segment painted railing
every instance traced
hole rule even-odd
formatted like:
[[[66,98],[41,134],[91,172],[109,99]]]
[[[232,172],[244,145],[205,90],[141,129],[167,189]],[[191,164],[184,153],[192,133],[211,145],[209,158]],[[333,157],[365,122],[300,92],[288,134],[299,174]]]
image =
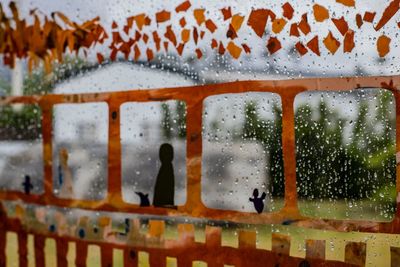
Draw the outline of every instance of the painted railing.
[[[307,91],[338,91],[355,90],[363,88],[383,88],[393,92],[396,102],[396,152],[400,150],[400,75],[391,77],[370,77],[324,78],[270,81],[243,81],[199,86],[103,93],[7,97],[3,97],[0,101],[2,105],[21,103],[39,105],[42,112],[42,126],[44,169],[44,193],[40,195],[28,194],[17,191],[0,191],[0,199],[10,201],[19,200],[27,204],[45,205],[89,210],[175,217],[201,218],[211,220],[223,220],[237,223],[256,224],[279,224],[290,221],[294,225],[327,230],[368,232],[375,233],[400,233],[400,217],[399,198],[397,202],[397,208],[394,218],[391,222],[378,222],[347,220],[319,219],[302,216],[299,211],[296,184],[296,171],[294,109],[294,100],[297,94]],[[245,92],[268,92],[278,94],[282,102],[282,142],[285,184],[284,206],[281,211],[261,214],[246,212],[212,209],[205,206],[202,200],[201,176],[202,152],[202,116],[204,99],[210,96],[231,93],[243,93]],[[126,102],[148,102],[178,100],[185,101],[187,109],[186,122],[187,139],[186,144],[187,183],[186,202],[175,209],[156,207],[145,207],[125,202],[122,197],[120,123],[120,106]],[[112,257],[111,248],[122,248],[125,252],[126,266],[137,266],[136,255],[139,250],[150,253],[150,266],[164,266],[166,256],[177,258],[178,266],[191,266],[191,262],[195,260],[205,261],[211,266],[222,266],[226,264],[241,266],[256,266],[257,260],[286,265],[295,264],[299,265],[304,259],[291,257],[285,252],[276,252],[283,246],[281,241],[273,243],[278,245],[271,251],[256,249],[254,232],[239,232],[239,248],[223,247],[220,243],[220,229],[207,226],[205,243],[195,242],[193,238],[193,226],[179,226],[181,234],[179,240],[164,240],[162,236],[164,227],[162,222],[150,221],[150,229],[145,242],[136,244],[83,240],[79,237],[63,236],[47,231],[39,233],[26,229],[19,219],[9,217],[2,211],[0,250],[4,254],[5,232],[12,231],[18,233],[20,266],[25,266],[27,233],[35,234],[35,250],[36,266],[43,266],[43,243],[46,237],[56,238],[58,266],[66,266],[67,242],[77,242],[78,253],[77,266],[83,266],[88,244],[98,244],[101,248],[102,266],[110,266]],[[109,108],[108,173],[107,196],[101,201],[57,198],[53,193],[52,142],[52,110],[55,105],[65,103],[89,103],[92,102],[106,102]],[[398,194],[400,190],[400,173],[397,165],[396,188]],[[318,265],[322,259],[310,256],[309,264]],[[324,261],[325,264],[338,266],[344,263]],[[153,237],[159,246],[150,245]],[[316,250],[311,248],[310,255],[314,255]],[[1,267],[5,258],[1,255]]]

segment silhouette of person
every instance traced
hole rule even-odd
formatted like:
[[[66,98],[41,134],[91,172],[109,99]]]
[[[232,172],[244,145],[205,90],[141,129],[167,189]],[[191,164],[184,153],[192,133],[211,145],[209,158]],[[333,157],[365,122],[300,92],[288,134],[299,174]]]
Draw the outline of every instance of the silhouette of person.
[[[153,201],[153,205],[157,207],[164,206],[174,206],[175,180],[174,176],[174,172],[172,163],[173,157],[173,147],[169,144],[165,143],[160,146],[159,157],[161,162],[161,166],[156,180]]]
[[[145,207],[150,206],[150,202],[148,196],[148,194],[145,194],[141,192],[135,192],[140,198],[140,207]]]
[[[258,194],[259,195],[258,189],[254,189],[253,194],[253,198],[249,198],[249,201],[253,203],[256,210],[259,214],[262,213],[263,209],[264,209],[264,205],[263,200],[265,199],[266,195],[266,194],[264,191],[260,198],[258,198]]]
[[[31,182],[31,177],[29,175],[25,175],[25,181],[21,184],[23,185],[25,194],[28,194],[29,195],[31,190],[33,189],[33,186]]]

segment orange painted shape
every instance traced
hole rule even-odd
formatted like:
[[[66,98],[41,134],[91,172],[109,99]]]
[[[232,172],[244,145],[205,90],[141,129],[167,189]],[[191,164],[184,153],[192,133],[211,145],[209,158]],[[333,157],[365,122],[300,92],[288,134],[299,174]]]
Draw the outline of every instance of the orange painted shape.
[[[355,5],[355,0],[336,0],[336,2],[344,5],[350,7],[354,7]]]
[[[247,24],[247,25],[251,27],[258,36],[261,37],[263,36],[268,18],[270,14],[270,10],[266,9],[253,9],[250,14]]]
[[[153,40],[155,44],[157,52],[158,51],[160,50],[160,46],[161,40],[157,32],[158,31],[153,31],[152,36],[153,34]]]
[[[165,52],[168,52],[169,44],[169,42],[165,41],[164,40],[163,44]]]
[[[390,48],[391,38],[390,38],[385,35],[382,35],[378,38],[377,43],[377,49],[380,57],[384,57],[390,52]]]
[[[275,19],[272,24],[272,31],[277,34],[279,34],[284,28],[287,23],[285,19],[281,18],[282,19]]]
[[[397,13],[400,8],[400,0],[393,0],[387,7],[384,11],[381,18],[375,27],[375,30],[378,31],[385,26],[390,19]]]
[[[182,28],[185,27],[186,23],[186,21],[184,17],[182,17],[179,21],[179,23]]]
[[[149,61],[153,60],[154,56],[153,50],[149,48],[146,49],[147,60]]]
[[[298,51],[301,56],[305,55],[308,51],[306,47],[300,42],[297,42],[295,46],[296,50]]]
[[[183,29],[181,33],[181,39],[183,43],[187,43],[190,39],[190,30],[188,29]]]
[[[294,36],[299,37],[300,35],[300,34],[297,23],[293,23],[290,28],[290,36]]]
[[[175,10],[178,14],[180,12],[184,12],[188,10],[191,6],[191,5],[190,1],[186,1],[182,3],[175,8]]]
[[[219,54],[221,55],[225,54],[225,48],[222,42],[220,40],[218,51]]]
[[[142,14],[136,15],[134,18],[136,24],[139,30],[141,31],[146,22],[146,16],[143,12]]]
[[[282,6],[283,12],[283,16],[287,18],[289,20],[293,18],[294,9],[293,8],[291,4],[287,2]]]
[[[318,36],[313,37],[307,44],[306,44],[309,49],[315,54],[318,56],[320,56],[319,44],[319,40]]]
[[[214,49],[218,47],[218,42],[214,39],[212,39],[211,44],[211,48]]]
[[[233,58],[237,59],[239,58],[242,51],[242,50],[243,49],[238,46],[233,43],[235,42],[230,41],[227,46],[227,49]]]
[[[201,24],[205,22],[205,17],[204,12],[205,14],[205,9],[196,9],[193,11],[194,17],[198,25],[201,26]]]
[[[323,41],[323,42],[325,46],[330,52],[330,53],[334,55],[338,49],[340,45],[340,43],[333,35],[330,31],[329,31],[328,35],[327,35]]]
[[[199,43],[198,42],[198,40],[199,36],[198,31],[196,27],[193,27],[193,39],[195,44]]]
[[[230,23],[229,28],[227,32],[226,37],[232,39],[232,40],[238,37],[238,36],[235,30],[231,24]]]
[[[311,28],[308,22],[307,13],[306,13],[302,15],[302,18],[298,25],[298,28],[302,31],[304,35],[308,35],[311,31]]]
[[[161,11],[156,13],[156,22],[158,23],[162,23],[167,21],[170,20],[171,16],[170,12],[165,10],[163,10]]]
[[[221,11],[223,15],[223,18],[225,21],[231,18],[232,16],[231,7],[225,7],[227,8],[222,8]]]
[[[217,27],[214,22],[210,19],[206,20],[205,24],[207,29],[212,33],[214,33],[217,28]]]
[[[339,19],[332,18],[332,22],[334,23],[336,27],[343,36],[344,36],[349,29],[347,21],[345,20],[343,16]]]
[[[268,40],[267,47],[267,48],[270,54],[274,54],[275,53],[282,48],[281,44],[278,38],[276,37],[272,37]]]
[[[176,48],[177,51],[180,56],[182,55],[185,44],[184,43],[180,43]]]
[[[354,39],[354,31],[350,30],[346,33],[343,43],[343,51],[346,53],[351,53],[355,46]]]
[[[148,35],[147,34],[143,34],[143,35],[142,39],[145,44],[147,44],[149,39]]]
[[[168,27],[167,25],[166,31],[164,35],[164,37],[166,37],[170,42],[171,40],[171,44],[172,42],[175,47],[177,43],[176,37],[171,25],[169,25]]]
[[[365,12],[363,17],[363,21],[371,23],[373,23],[376,13],[377,12],[367,12],[369,11]]]
[[[358,28],[362,28],[361,27],[363,24],[363,19],[361,15],[362,14],[357,14],[356,17],[356,23]]]
[[[246,54],[250,54],[251,52],[251,51],[250,47],[246,44],[243,43],[242,46]]]
[[[238,15],[240,14],[236,14],[232,17],[230,25],[232,25],[232,26],[236,33],[237,32],[240,30],[240,29],[244,20],[244,16]]]
[[[318,4],[314,4],[313,9],[314,17],[317,22],[322,22],[329,18],[329,13],[328,9],[323,6]]]
[[[203,54],[201,50],[198,48],[195,50],[197,58],[198,59],[202,58]]]
[[[134,60],[137,61],[138,61],[141,54],[139,47],[136,45],[134,47]]]

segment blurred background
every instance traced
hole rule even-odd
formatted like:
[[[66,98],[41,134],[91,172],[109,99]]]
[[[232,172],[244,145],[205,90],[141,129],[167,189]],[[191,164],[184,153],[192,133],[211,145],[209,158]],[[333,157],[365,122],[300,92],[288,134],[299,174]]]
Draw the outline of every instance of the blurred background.
[[[238,38],[251,44],[252,54],[243,54],[235,61],[228,54],[220,55],[209,47],[209,41],[199,44],[203,54],[201,61],[195,57],[193,44],[188,44],[181,57],[174,51],[156,54],[152,61],[125,59],[121,56],[114,62],[97,63],[95,52],[88,50],[88,56],[67,54],[63,62],[53,62],[52,72],[47,74],[41,66],[29,74],[26,60],[19,60],[13,70],[0,63],[0,95],[59,94],[118,91],[207,84],[239,80],[295,79],[307,77],[331,77],[385,75],[398,75],[400,63],[398,28],[390,23],[385,29],[385,34],[392,37],[391,52],[384,58],[379,58],[375,45],[378,34],[370,24],[357,31],[355,39],[356,46],[352,53],[346,55],[340,51],[333,55],[321,49],[321,56],[317,57],[311,53],[299,56],[288,33],[282,33],[282,50],[270,56],[265,49],[265,42],[243,27]],[[308,92],[297,96],[295,102],[297,181],[301,212],[310,216],[345,219],[391,220],[395,210],[395,105],[392,93],[379,88],[367,88],[362,90],[343,92]],[[202,199],[208,207],[253,212],[254,208],[248,200],[255,187],[267,194],[265,212],[277,211],[283,206],[284,180],[281,140],[282,108],[279,96],[271,93],[226,94],[208,98],[204,101],[203,120]],[[121,125],[123,196],[126,202],[140,203],[136,191],[148,193],[151,200],[159,166],[158,151],[161,144],[167,142],[174,146],[175,204],[184,204],[186,196],[186,103],[178,101],[144,103],[125,103],[121,108]],[[66,147],[69,154],[69,166],[72,172],[74,197],[84,199],[100,199],[104,197],[109,175],[107,171],[108,107],[106,103],[56,105],[53,110],[53,162],[54,192],[58,195],[60,169],[59,150]],[[35,194],[43,191],[43,163],[41,138],[41,111],[36,105],[11,105],[0,107],[0,186],[4,189],[23,190],[22,184],[26,175],[31,176]],[[134,5],[129,1],[118,1],[118,5],[107,1],[41,1],[17,1],[20,12],[29,19],[29,10],[35,8],[48,15],[55,11],[63,11],[70,19],[81,22],[100,15],[102,25],[111,25],[113,20],[122,25],[127,17],[143,12],[149,14],[178,5],[182,1],[139,1]],[[218,25],[226,23],[220,17],[220,7],[233,6],[235,12],[246,14],[253,8],[268,7],[280,14],[283,1],[266,2],[204,1],[198,7],[207,7],[208,14]],[[357,3],[357,10],[329,1],[320,0],[321,4],[334,11],[336,17],[354,17],[356,13],[374,10],[380,15],[385,7],[377,1],[364,1]],[[292,3],[295,10],[295,19],[312,9],[312,0],[304,3]],[[315,33],[325,36],[328,31],[323,22],[316,24],[311,17],[309,22]],[[107,44],[96,46],[96,51],[107,53]],[[178,24],[180,16],[170,18],[173,24]],[[223,26],[218,28],[217,35],[224,36]],[[264,36],[273,36],[269,25]],[[349,27],[356,29],[355,22],[349,20]],[[193,18],[187,17],[187,24],[194,24]],[[2,0],[4,6],[10,2]]]

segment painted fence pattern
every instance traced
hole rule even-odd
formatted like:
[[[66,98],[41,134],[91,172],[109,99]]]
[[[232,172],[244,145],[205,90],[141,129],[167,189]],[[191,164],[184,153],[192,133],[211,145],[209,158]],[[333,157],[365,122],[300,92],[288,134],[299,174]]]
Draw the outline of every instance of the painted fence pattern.
[[[364,77],[308,79],[273,81],[245,81],[190,87],[124,91],[125,92],[9,97],[0,98],[1,105],[20,103],[39,105],[42,111],[42,125],[44,168],[44,193],[40,195],[29,195],[16,191],[0,191],[0,199],[4,201],[22,201],[27,204],[48,205],[57,207],[78,208],[88,210],[174,217],[186,217],[228,221],[236,223],[257,224],[281,224],[288,221],[297,226],[325,230],[335,230],[340,232],[355,231],[373,233],[400,233],[400,199],[397,200],[397,209],[393,222],[378,222],[308,218],[300,214],[297,203],[294,113],[294,98],[301,92],[314,90],[325,91],[354,90],[364,88],[383,88],[393,92],[396,102],[396,152],[400,151],[400,75],[391,77]],[[285,201],[284,208],[277,212],[259,214],[246,212],[210,209],[203,204],[201,197],[202,129],[202,119],[203,101],[207,96],[245,92],[269,92],[279,94],[282,102],[282,139],[285,181]],[[221,228],[208,226],[206,230],[206,243],[194,241],[194,225],[184,224],[178,226],[179,240],[165,240],[163,236],[165,226],[163,221],[150,220],[148,233],[140,239],[140,235],[136,230],[140,222],[131,221],[132,240],[141,241],[134,244],[129,243],[86,240],[78,237],[63,236],[47,231],[39,233],[26,229],[18,218],[9,218],[3,208],[0,231],[0,266],[5,266],[5,233],[10,231],[18,233],[18,241],[20,266],[27,266],[27,234],[34,234],[36,266],[44,266],[44,243],[46,238],[54,238],[56,242],[58,267],[67,266],[66,256],[68,249],[68,242],[75,242],[77,250],[76,266],[85,266],[88,245],[93,244],[100,246],[102,266],[112,266],[112,248],[118,248],[124,251],[125,266],[137,266],[137,253],[140,251],[149,253],[150,266],[165,266],[167,256],[176,258],[179,266],[191,266],[193,261],[199,260],[208,263],[208,266],[221,266],[225,264],[237,266],[256,266],[261,262],[267,266],[339,266],[351,264],[362,265],[365,261],[365,244],[349,243],[346,247],[346,263],[325,260],[325,241],[311,240],[306,242],[306,259],[289,256],[290,238],[273,234],[272,241],[272,252],[256,248],[256,232],[240,231],[238,235],[238,248],[221,246]],[[167,100],[181,100],[186,102],[187,112],[187,154],[187,200],[185,204],[173,209],[157,207],[144,207],[124,202],[122,198],[120,124],[120,106],[126,102],[146,102]],[[52,154],[52,110],[55,105],[65,103],[88,103],[91,102],[106,102],[109,108],[108,171],[107,197],[100,201],[56,198],[53,193]],[[396,189],[400,193],[400,173],[397,165]],[[399,248],[392,248],[392,254],[398,253]]]

